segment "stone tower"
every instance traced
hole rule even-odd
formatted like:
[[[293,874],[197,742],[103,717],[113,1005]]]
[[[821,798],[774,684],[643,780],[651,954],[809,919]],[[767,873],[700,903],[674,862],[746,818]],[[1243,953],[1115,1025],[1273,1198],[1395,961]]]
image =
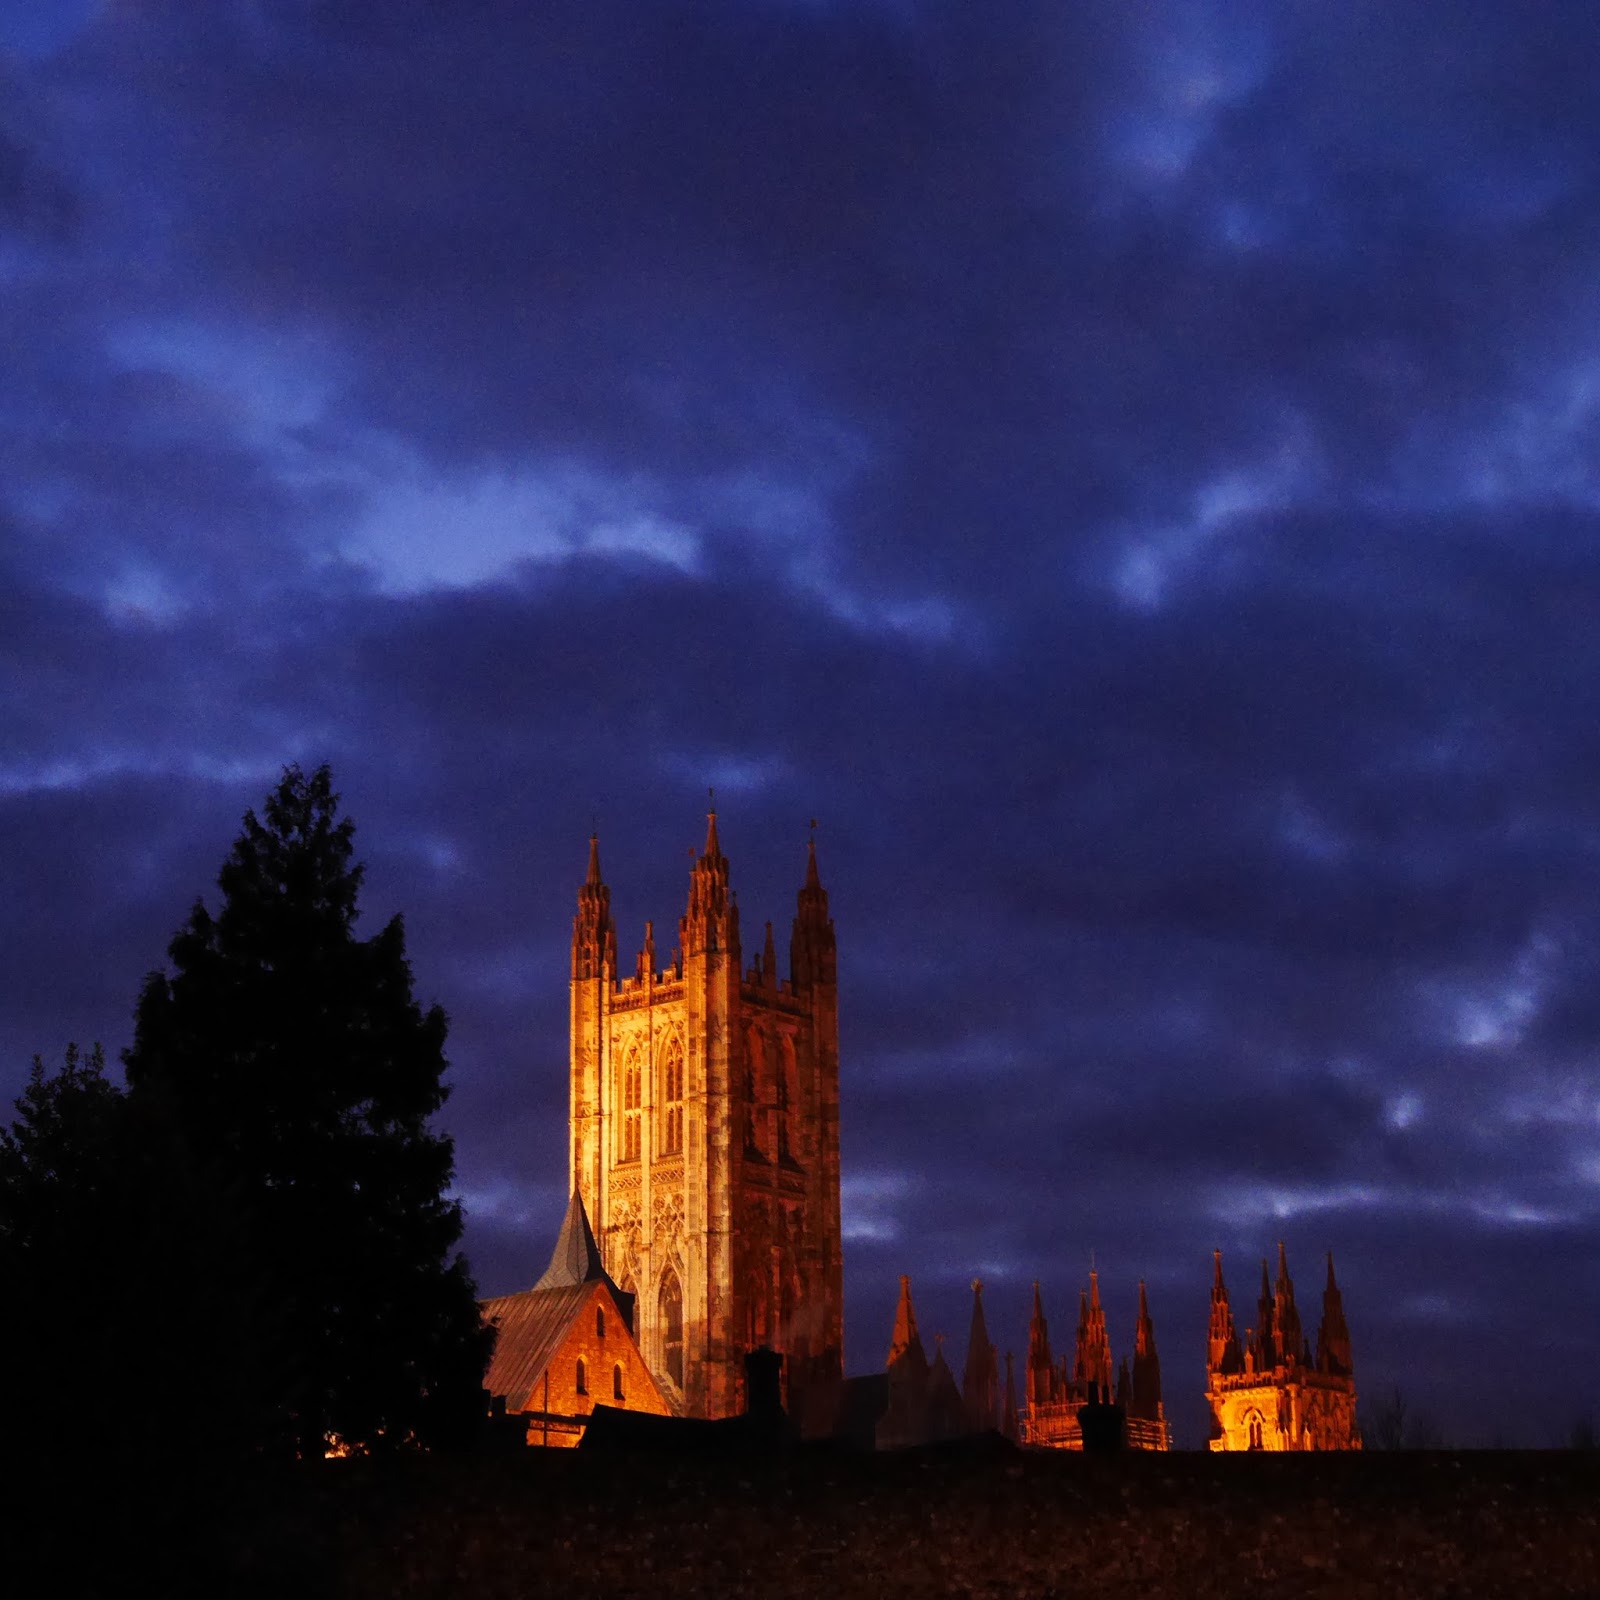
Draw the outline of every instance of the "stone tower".
[[[688,903],[671,956],[659,967],[651,923],[630,974],[620,974],[608,889],[602,880],[597,839],[591,838],[587,878],[579,893],[572,945],[570,1093],[571,1179],[594,1223],[607,1269],[623,1290],[637,1295],[636,1331],[641,1351],[671,1402],[683,1414],[716,1419],[742,1410],[745,1351],[764,1345],[782,1352],[791,1393],[843,1373],[836,948],[812,843],[792,927],[788,975],[780,977],[770,922],[758,957],[743,966],[738,912],[712,811],[704,849],[691,868]]]
[[[1314,1357],[1296,1309],[1284,1244],[1279,1244],[1277,1283],[1270,1281],[1267,1262],[1263,1261],[1256,1327],[1238,1339],[1222,1274],[1220,1251],[1216,1253],[1209,1338],[1207,1396],[1212,1414],[1209,1448],[1214,1451],[1281,1451],[1361,1449],[1349,1329],[1329,1255],[1322,1316]]]

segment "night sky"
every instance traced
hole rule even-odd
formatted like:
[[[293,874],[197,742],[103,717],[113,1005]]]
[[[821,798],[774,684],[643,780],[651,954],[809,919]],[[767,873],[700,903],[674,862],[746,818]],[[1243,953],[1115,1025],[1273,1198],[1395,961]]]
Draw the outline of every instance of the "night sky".
[[[881,1367],[901,1271],[959,1371],[975,1273],[999,1344],[1022,1356],[1035,1277],[1062,1350],[1094,1252],[1120,1358],[1147,1278],[1178,1442],[1199,1445],[1210,1251],[1220,1245],[1243,1326],[1263,1254],[1286,1239],[1310,1322],[1331,1248],[1345,1289],[1364,1404],[1396,1383],[1452,1443],[1557,1444],[1600,1403],[1600,21],[1594,4],[1346,0],[1342,4],[715,0],[33,0],[0,26],[0,1095],[73,1039],[125,1046],[137,987],[286,763],[330,762],[368,867],[362,931],[404,912],[419,997],[447,1008],[466,1246],[484,1293],[526,1287],[543,1267],[564,1204],[569,927],[595,818],[627,967],[649,917],[675,928],[712,784],[749,950],[770,916],[785,945],[812,815],[840,944],[847,1362]]]

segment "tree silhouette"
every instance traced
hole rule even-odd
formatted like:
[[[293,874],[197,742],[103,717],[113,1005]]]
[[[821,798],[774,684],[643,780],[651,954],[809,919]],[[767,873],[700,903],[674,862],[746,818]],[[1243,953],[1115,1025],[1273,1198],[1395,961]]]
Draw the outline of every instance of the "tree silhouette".
[[[123,1055],[133,1104],[157,1108],[234,1217],[232,1248],[257,1291],[252,1306],[218,1306],[221,1316],[252,1318],[263,1350],[257,1368],[237,1374],[272,1420],[275,1444],[314,1456],[332,1434],[358,1449],[442,1441],[471,1426],[489,1350],[466,1265],[454,1251],[463,1226],[459,1206],[447,1193],[454,1169],[451,1141],[428,1126],[445,1099],[445,1013],[415,1003],[399,917],[366,941],[355,936],[362,868],[352,860],[353,823],[342,818],[326,766],[308,775],[291,766],[257,815],[250,811],[218,878],[223,900],[215,917],[199,902],[168,948],[173,971],[151,973],[139,998],[134,1043]]]

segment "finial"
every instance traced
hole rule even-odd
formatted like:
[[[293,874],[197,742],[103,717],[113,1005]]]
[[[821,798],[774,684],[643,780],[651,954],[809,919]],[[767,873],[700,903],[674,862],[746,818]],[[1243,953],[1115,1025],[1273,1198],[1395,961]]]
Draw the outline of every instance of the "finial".
[[[586,886],[598,886],[601,882],[601,875],[598,846],[598,836],[597,828],[591,832],[588,867],[586,881]]]
[[[983,1287],[981,1280],[977,1276],[971,1282],[971,1288],[975,1295],[980,1295]]]

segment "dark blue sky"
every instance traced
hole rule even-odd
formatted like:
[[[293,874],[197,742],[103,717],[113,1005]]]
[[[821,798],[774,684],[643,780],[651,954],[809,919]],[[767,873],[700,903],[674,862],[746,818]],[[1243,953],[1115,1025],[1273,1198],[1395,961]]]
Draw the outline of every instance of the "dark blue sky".
[[[1591,5],[1353,0],[1346,4],[1002,4],[425,0],[77,0],[0,23],[0,1092],[71,1039],[125,1045],[136,987],[285,763],[331,761],[369,866],[365,927],[405,912],[419,993],[451,1013],[455,1132],[472,1262],[487,1293],[525,1285],[542,1266],[563,1205],[567,938],[593,815],[627,944],[680,913],[710,783],[748,928],[790,917],[812,813],[841,945],[847,1330],[853,1368],[881,1363],[901,1270],[960,1361],[972,1274],[985,1276],[991,1330],[1021,1355],[1029,1284],[1041,1278],[1059,1342],[1095,1251],[1121,1355],[1146,1276],[1179,1440],[1198,1444],[1210,1249],[1222,1246],[1238,1303],[1279,1237],[1313,1306],[1324,1248],[1337,1252],[1365,1392],[1396,1384],[1456,1442],[1557,1443],[1600,1399],[1600,183],[1600,16]]]

